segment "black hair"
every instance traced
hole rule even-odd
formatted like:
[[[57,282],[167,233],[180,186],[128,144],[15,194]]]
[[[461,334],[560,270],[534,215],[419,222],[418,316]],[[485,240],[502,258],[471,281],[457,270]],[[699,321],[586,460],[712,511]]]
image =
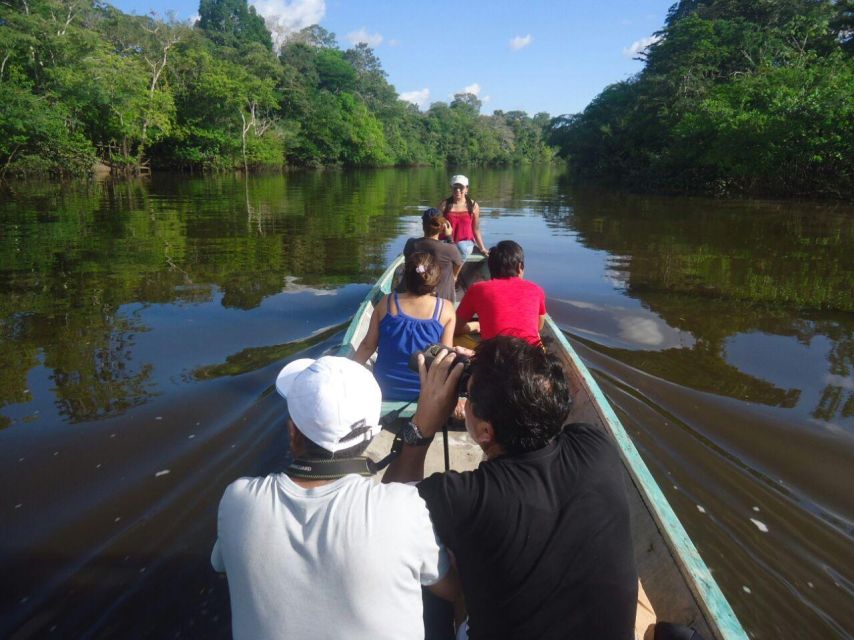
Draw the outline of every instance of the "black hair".
[[[358,457],[362,455],[370,444],[370,441],[364,441],[348,448],[333,452],[321,447],[306,437],[304,439],[304,445],[303,458],[310,460],[338,460]]]
[[[524,253],[522,247],[517,243],[511,240],[503,240],[489,250],[489,254],[487,259],[489,271],[492,278],[508,278],[517,276],[519,267],[524,267]]]
[[[568,381],[560,360],[542,349],[518,338],[501,335],[479,343],[472,361],[469,401],[475,416],[491,423],[495,433],[495,440],[509,453],[520,453],[545,447],[561,431],[572,404]]]
[[[408,292],[419,296],[434,293],[441,277],[441,272],[438,263],[432,254],[424,252],[414,252],[405,261],[403,281]]]
[[[453,205],[453,193],[442,202],[442,211],[443,215],[447,215],[450,211]],[[476,203],[474,199],[472,199],[468,193],[465,193],[465,200],[467,209],[470,215],[473,215],[474,207]]]

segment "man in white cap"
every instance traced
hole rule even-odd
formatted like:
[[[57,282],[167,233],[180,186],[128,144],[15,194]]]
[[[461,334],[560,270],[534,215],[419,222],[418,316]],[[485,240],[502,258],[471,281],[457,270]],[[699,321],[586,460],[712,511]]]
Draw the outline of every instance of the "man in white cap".
[[[290,363],[277,375],[276,389],[287,400],[290,416],[288,424],[293,461],[285,472],[258,478],[240,478],[227,488],[218,509],[218,538],[212,553],[213,568],[227,575],[231,600],[233,636],[237,639],[298,638],[328,639],[424,638],[421,585],[429,585],[434,593],[451,600],[457,584],[449,572],[448,554],[437,539],[424,502],[415,487],[401,484],[375,484],[370,478],[372,465],[361,455],[379,428],[381,397],[379,388],[370,371],[348,358],[326,356],[316,360],[302,359]]]

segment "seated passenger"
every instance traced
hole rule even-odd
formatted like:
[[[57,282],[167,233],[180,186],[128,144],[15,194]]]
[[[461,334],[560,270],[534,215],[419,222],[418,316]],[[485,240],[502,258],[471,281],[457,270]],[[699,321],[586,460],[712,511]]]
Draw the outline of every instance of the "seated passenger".
[[[500,242],[489,251],[488,262],[491,280],[474,284],[466,292],[457,310],[455,335],[479,331],[483,341],[498,335],[508,335],[521,338],[534,345],[541,344],[539,332],[543,327],[545,319],[545,294],[541,287],[524,279],[524,254],[521,246],[514,241],[506,240]],[[476,314],[479,321],[471,321]]]
[[[367,334],[353,356],[354,361],[364,364],[376,350],[377,358],[373,368],[374,375],[381,389],[383,400],[414,400],[418,395],[420,388],[419,375],[407,367],[411,354],[437,342],[451,347],[453,339],[455,318],[452,303],[444,298],[437,298],[434,294],[440,278],[440,270],[437,262],[431,254],[423,252],[415,252],[406,260],[404,272],[405,293],[393,292],[383,297],[374,309]]]
[[[423,385],[415,415],[404,428],[402,450],[387,470],[382,482],[416,482],[439,537],[456,558],[469,617],[468,639],[527,639],[630,640],[634,634],[638,590],[624,473],[617,447],[601,425],[574,423],[564,426],[571,408],[569,382],[559,359],[521,340],[500,335],[480,343],[470,363],[465,412],[466,431],[486,456],[475,471],[435,473],[423,479],[426,446],[445,422],[454,405],[463,368],[455,365],[456,355],[439,354],[427,370],[421,361]]]
[[[422,225],[424,234],[423,238],[410,238],[406,243],[403,250],[403,255],[407,258],[415,252],[427,252],[434,256],[438,263],[441,275],[436,292],[437,297],[455,302],[455,282],[463,263],[463,259],[456,247],[439,239],[441,233],[450,229],[450,225],[445,218],[441,216],[439,210],[435,208],[430,208],[422,215]]]

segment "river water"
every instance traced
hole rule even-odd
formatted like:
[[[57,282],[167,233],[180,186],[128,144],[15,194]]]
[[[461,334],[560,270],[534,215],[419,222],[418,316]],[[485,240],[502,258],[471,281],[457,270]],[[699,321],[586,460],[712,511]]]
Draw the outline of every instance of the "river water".
[[[361,172],[310,172],[251,178],[155,176],[140,182],[18,183],[0,191],[0,593],[0,637],[229,637],[228,585],[209,566],[218,498],[234,478],[282,469],[286,454],[283,404],[272,387],[276,371],[291,357],[318,355],[335,346],[368,288],[409,236],[419,234],[419,208],[435,205],[446,192],[446,171],[422,169]],[[548,309],[593,371],[745,627],[754,638],[853,638],[854,619],[854,207],[836,204],[640,197],[574,188],[558,167],[471,171],[473,194],[480,202],[486,243],[512,237],[526,249],[526,276],[545,287]]]

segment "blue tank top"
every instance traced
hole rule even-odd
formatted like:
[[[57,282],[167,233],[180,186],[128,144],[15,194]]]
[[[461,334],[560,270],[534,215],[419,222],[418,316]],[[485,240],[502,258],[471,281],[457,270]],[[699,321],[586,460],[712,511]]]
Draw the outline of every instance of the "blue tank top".
[[[396,291],[389,301],[388,311],[379,324],[378,354],[373,370],[376,379],[381,389],[383,400],[415,400],[420,392],[420,381],[418,373],[409,369],[408,364],[411,354],[440,341],[444,329],[439,320],[444,300],[438,297],[432,319],[419,319],[406,315],[401,309]],[[397,313],[392,315],[392,300]]]

